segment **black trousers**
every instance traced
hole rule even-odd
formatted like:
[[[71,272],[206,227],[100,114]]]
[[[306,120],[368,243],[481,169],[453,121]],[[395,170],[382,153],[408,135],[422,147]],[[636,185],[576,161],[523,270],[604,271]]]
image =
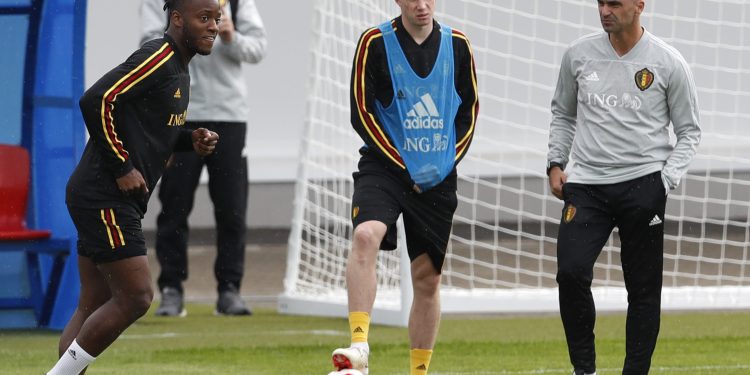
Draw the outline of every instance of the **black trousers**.
[[[622,374],[648,374],[660,326],[660,308],[662,283],[664,222],[666,194],[659,171],[645,176],[621,183],[605,185],[590,185],[567,183],[562,187],[565,201],[558,237],[557,253],[558,263],[557,280],[559,287],[559,304],[571,361],[575,368],[591,374],[596,370],[594,326],[596,314],[591,288],[594,264],[614,228],[618,226],[621,243],[621,261],[628,298],[626,330],[626,356]]]
[[[192,129],[203,127],[218,133],[220,137],[213,154],[206,157],[200,157],[194,152],[178,152],[174,154],[172,164],[166,169],[161,182],[159,193],[162,209],[157,219],[156,253],[161,269],[158,284],[160,289],[169,286],[182,290],[182,282],[188,278],[187,246],[189,233],[188,217],[193,207],[195,190],[198,184],[203,166],[207,167],[209,178],[209,193],[214,206],[217,254],[214,265],[214,273],[218,283],[217,288],[220,293],[233,286],[239,290],[244,270],[246,218],[248,188],[247,163],[243,150],[245,146],[246,125],[242,123],[198,122],[188,122],[185,127]]]

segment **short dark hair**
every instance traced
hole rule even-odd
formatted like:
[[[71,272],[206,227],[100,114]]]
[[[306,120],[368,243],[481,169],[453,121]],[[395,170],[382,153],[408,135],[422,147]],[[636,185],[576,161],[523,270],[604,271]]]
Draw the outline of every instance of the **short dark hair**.
[[[172,10],[182,10],[184,5],[185,0],[165,0],[164,8],[162,9],[171,11]]]
[[[165,5],[164,3],[163,9],[167,14],[167,24],[165,30],[169,28],[170,21],[171,17],[171,13],[173,10],[182,11],[184,7],[185,0],[165,0]]]

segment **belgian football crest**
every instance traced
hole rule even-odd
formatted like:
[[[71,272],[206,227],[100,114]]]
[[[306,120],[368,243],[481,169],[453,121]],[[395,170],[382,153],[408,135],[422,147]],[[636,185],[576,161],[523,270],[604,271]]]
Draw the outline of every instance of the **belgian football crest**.
[[[356,218],[358,216],[359,210],[359,206],[354,206],[352,210],[352,218]]]
[[[644,68],[635,73],[635,82],[638,88],[642,91],[644,91],[650,87],[654,81],[654,73],[650,71],[646,68]]]
[[[566,224],[571,222],[575,216],[576,212],[576,207],[572,204],[568,204],[568,205],[565,209],[563,217],[563,220]]]

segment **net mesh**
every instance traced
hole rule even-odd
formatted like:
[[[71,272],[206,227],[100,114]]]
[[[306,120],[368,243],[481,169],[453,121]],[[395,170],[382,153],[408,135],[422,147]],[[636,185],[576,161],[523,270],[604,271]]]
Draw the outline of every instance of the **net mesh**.
[[[459,168],[459,206],[443,273],[443,294],[478,296],[518,294],[532,289],[556,299],[556,293],[546,293],[556,286],[555,238],[563,204],[549,193],[544,175],[550,117],[549,107],[562,55],[569,43],[582,35],[601,30],[595,2],[587,0],[438,0],[436,19],[464,32],[472,42],[480,92],[480,114],[472,146]],[[649,2],[641,20],[645,28],[679,50],[691,67],[698,91],[703,138],[697,156],[679,187],[669,195],[666,218],[664,285],[668,288],[693,287],[706,290],[748,286],[748,245],[750,238],[747,222],[750,205],[750,133],[745,130],[750,115],[750,2],[742,0],[662,0]],[[346,301],[344,271],[352,232],[350,218],[353,173],[362,141],[350,127],[349,90],[353,54],[360,32],[400,13],[392,0],[316,0],[312,67],[309,84],[309,107],[297,188],[295,221],[290,243],[285,295]],[[594,286],[622,291],[618,235],[613,234],[596,263]],[[379,304],[398,304],[400,251],[381,253],[378,264]]]

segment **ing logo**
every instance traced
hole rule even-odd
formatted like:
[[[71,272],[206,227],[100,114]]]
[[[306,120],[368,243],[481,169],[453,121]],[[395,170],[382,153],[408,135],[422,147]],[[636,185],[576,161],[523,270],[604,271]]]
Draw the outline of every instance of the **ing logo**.
[[[187,110],[180,114],[170,114],[170,117],[167,126],[184,126],[186,119]]]
[[[617,107],[629,109],[637,111],[642,107],[643,103],[642,99],[636,95],[628,93],[624,93],[620,96],[606,93],[587,93],[587,100],[588,104],[604,108],[617,108]]]

